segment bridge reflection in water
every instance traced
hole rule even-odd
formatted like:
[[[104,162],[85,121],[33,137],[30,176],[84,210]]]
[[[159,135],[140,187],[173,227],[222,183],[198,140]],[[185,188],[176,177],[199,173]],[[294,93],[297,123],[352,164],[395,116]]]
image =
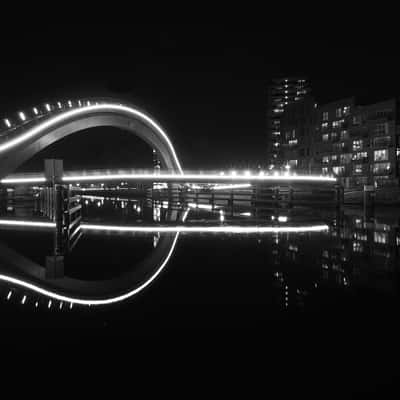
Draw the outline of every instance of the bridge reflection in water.
[[[310,295],[324,285],[332,285],[346,290],[355,286],[376,286],[391,293],[395,290],[393,278],[396,268],[400,238],[398,220],[388,222],[385,216],[366,220],[362,213],[355,215],[353,209],[348,215],[345,210],[319,215],[302,210],[303,218],[297,219],[297,211],[273,211],[262,219],[255,219],[251,209],[237,213],[233,219],[228,216],[222,222],[220,210],[200,209],[196,203],[192,209],[178,210],[163,209],[162,203],[154,201],[151,208],[134,200],[107,200],[88,196],[84,204],[89,221],[82,223],[83,241],[93,235],[129,235],[131,242],[135,243],[135,235],[151,235],[154,249],[144,259],[127,266],[120,275],[106,279],[82,279],[68,275],[52,279],[46,278],[46,267],[20,254],[4,241],[0,245],[0,280],[10,285],[3,297],[10,299],[17,293],[23,303],[36,293],[47,298],[49,307],[53,302],[89,305],[103,305],[124,301],[141,292],[159,276],[173,257],[180,235],[189,235],[195,234],[242,237],[245,242],[266,240],[270,243],[269,268],[275,282],[274,289],[279,305],[285,308],[302,306]],[[152,215],[153,223],[144,223],[139,216],[139,222],[127,225],[110,224],[107,220],[94,223],[90,218],[90,207],[95,207],[97,212],[107,205],[114,209],[118,205],[117,213],[131,212]],[[21,230],[53,229],[52,223],[3,216],[0,220],[0,230]],[[312,263],[314,269],[305,281],[303,274],[304,263]],[[251,266],[244,267],[249,274],[253,273]],[[292,267],[300,263],[296,270]],[[367,256],[370,262],[364,261]],[[197,240],[191,236],[191,241]]]

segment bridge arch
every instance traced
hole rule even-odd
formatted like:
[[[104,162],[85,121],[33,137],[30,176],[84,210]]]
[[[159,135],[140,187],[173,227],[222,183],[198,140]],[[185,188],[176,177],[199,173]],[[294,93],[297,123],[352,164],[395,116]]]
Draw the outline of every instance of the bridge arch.
[[[175,173],[184,174],[172,143],[168,136],[161,126],[150,116],[132,105],[121,104],[115,101],[105,101],[99,104],[90,103],[84,106],[72,107],[60,111],[55,114],[42,115],[40,119],[34,119],[29,123],[18,127],[8,134],[0,136],[0,179],[13,172],[26,161],[42,150],[54,143],[74,133],[88,128],[104,126],[116,127],[135,134],[159,152],[162,167],[171,170]]]

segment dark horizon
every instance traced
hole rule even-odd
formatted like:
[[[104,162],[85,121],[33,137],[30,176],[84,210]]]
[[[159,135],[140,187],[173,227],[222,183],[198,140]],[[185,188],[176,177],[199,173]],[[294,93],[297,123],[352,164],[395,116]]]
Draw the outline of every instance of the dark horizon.
[[[230,25],[178,25],[174,26],[160,25],[113,26],[106,32],[90,32],[90,26],[77,26],[72,30],[62,24],[56,32],[51,26],[34,32],[38,44],[31,46],[24,33],[1,42],[6,57],[0,68],[0,82],[2,89],[0,96],[2,116],[50,100],[99,96],[121,97],[134,103],[152,115],[165,127],[178,151],[184,168],[221,168],[242,162],[261,162],[266,158],[267,146],[266,112],[267,100],[267,85],[274,77],[286,75],[303,75],[310,80],[313,95],[320,104],[355,95],[357,102],[365,103],[388,99],[400,93],[399,59],[389,43],[366,37],[356,42],[342,37],[306,37],[299,35],[280,38],[261,28],[242,28]],[[126,163],[130,160],[125,151],[119,156],[117,150],[108,142],[108,133],[98,134],[98,148],[109,148],[111,161]],[[371,48],[380,50],[382,58],[369,52]],[[87,149],[83,149],[82,157],[88,155]]]

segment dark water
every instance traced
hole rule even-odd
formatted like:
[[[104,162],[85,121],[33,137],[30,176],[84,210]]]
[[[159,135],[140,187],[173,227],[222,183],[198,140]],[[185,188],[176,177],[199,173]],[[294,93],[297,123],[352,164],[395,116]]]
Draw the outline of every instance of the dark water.
[[[50,307],[48,297],[6,282],[0,283],[0,314],[3,339],[19,342],[28,336],[31,344],[25,342],[24,348],[43,351],[46,346],[32,349],[32,342],[66,346],[97,346],[105,341],[124,348],[130,343],[135,347],[144,340],[161,351],[172,351],[170,346],[187,354],[225,354],[224,360],[240,358],[244,364],[261,365],[260,370],[273,366],[275,385],[281,385],[293,378],[307,390],[318,387],[341,396],[371,392],[384,393],[394,387],[398,375],[399,355],[399,273],[400,213],[393,209],[376,210],[375,216],[366,218],[360,209],[330,210],[301,209],[264,211],[255,218],[253,210],[238,210],[232,215],[227,212],[221,222],[221,211],[191,209],[184,223],[167,219],[168,209],[160,209],[157,223],[166,226],[184,225],[194,227],[227,226],[255,227],[277,226],[308,227],[325,224],[330,228],[322,232],[262,233],[180,233],[165,268],[149,286],[127,300],[104,306],[86,306],[53,300]],[[127,273],[152,256],[163,239],[175,238],[176,233],[117,233],[92,231],[85,232],[75,248],[65,259],[65,275],[84,281],[99,280],[106,282]],[[85,220],[96,223],[148,226],[154,223],[154,211],[144,200],[115,201],[111,200],[83,199]],[[1,245],[38,264],[44,265],[45,258],[52,253],[53,232],[48,230],[2,228],[0,232]],[[26,205],[3,213],[2,218],[26,218],[34,213]]]

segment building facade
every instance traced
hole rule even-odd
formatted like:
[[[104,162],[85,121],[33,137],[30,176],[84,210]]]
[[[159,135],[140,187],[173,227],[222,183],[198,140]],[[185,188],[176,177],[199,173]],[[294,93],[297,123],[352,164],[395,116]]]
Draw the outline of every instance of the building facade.
[[[307,105],[304,98],[296,107],[295,118],[289,117],[293,111],[289,108],[283,113],[281,126],[283,141],[282,146],[284,158],[295,170],[338,177],[343,185],[348,188],[366,185],[385,186],[399,186],[399,164],[400,152],[398,114],[397,109],[398,105],[396,99],[392,99],[369,105],[357,105],[354,98],[347,98],[335,102],[312,108],[310,101]],[[293,129],[296,129],[296,141],[293,142]],[[309,133],[301,136],[301,132]]]
[[[271,168],[282,166],[282,150],[281,119],[285,109],[287,106],[304,98],[304,96],[310,92],[309,82],[304,77],[284,77],[286,78],[274,79],[268,89],[267,129],[268,145],[268,158],[267,162]]]

